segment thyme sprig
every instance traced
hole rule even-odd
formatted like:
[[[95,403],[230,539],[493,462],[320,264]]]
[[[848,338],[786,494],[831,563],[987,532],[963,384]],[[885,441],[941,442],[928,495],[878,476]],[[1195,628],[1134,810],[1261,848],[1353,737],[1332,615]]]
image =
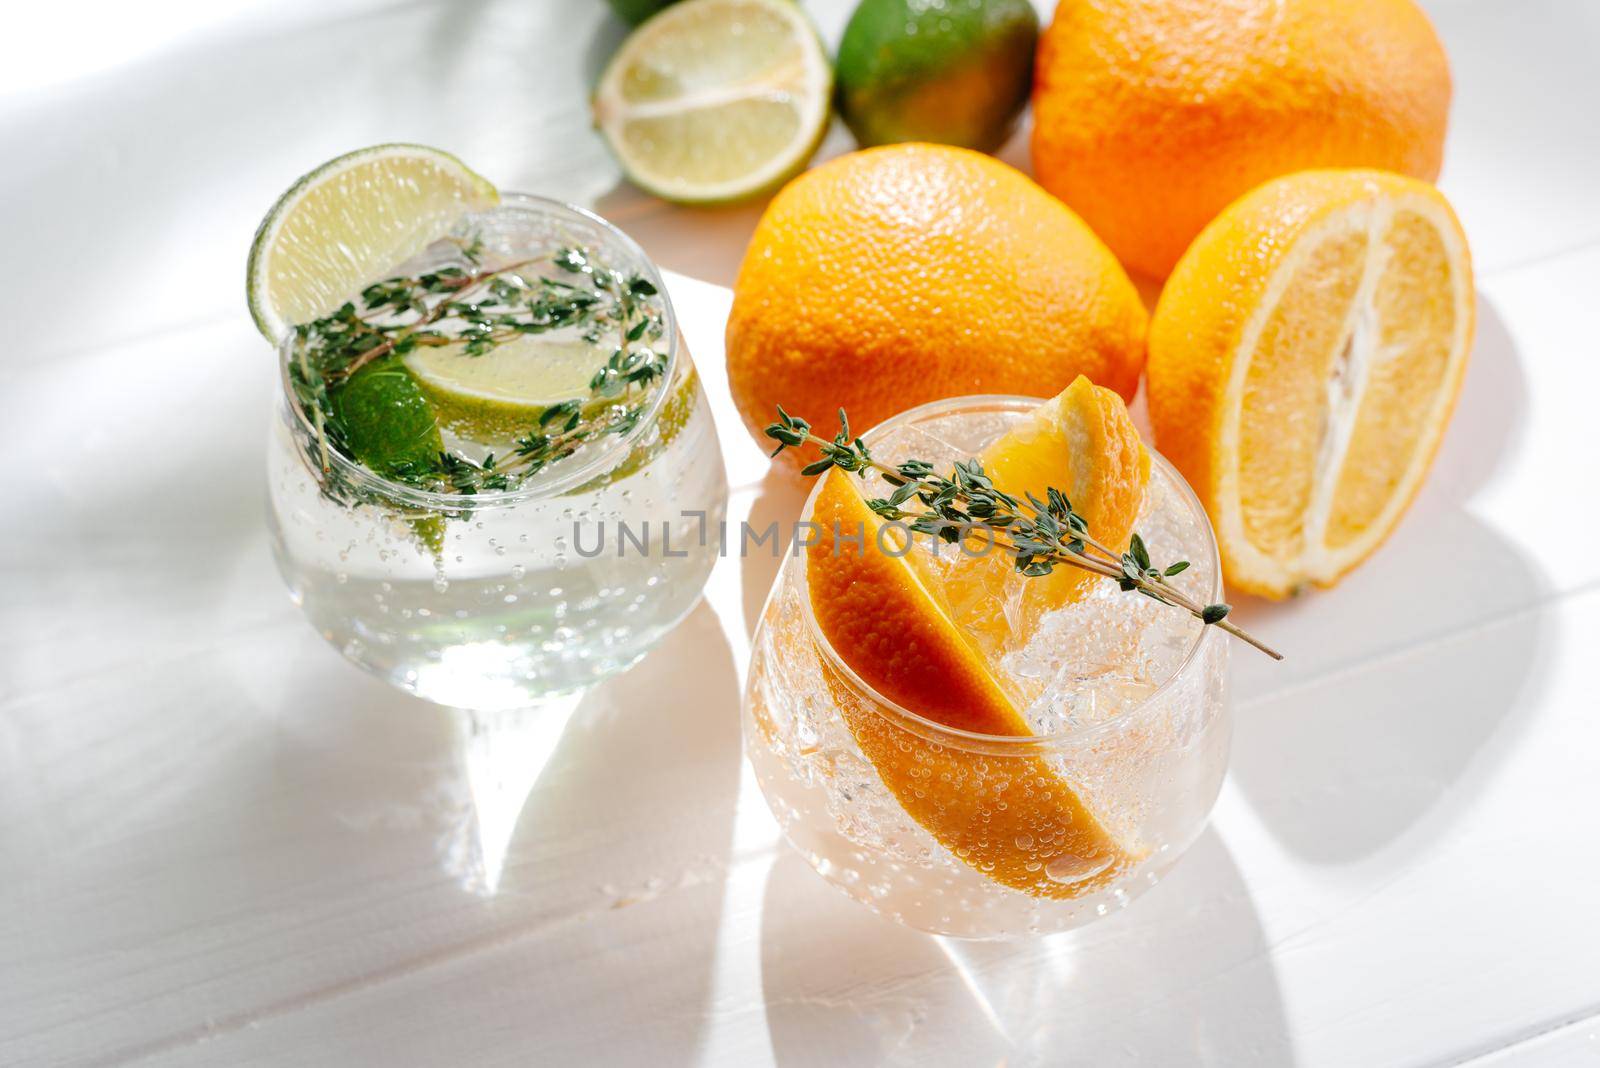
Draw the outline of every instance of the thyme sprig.
[[[515,338],[567,328],[579,329],[584,340],[599,347],[613,337],[611,354],[590,380],[588,399],[570,399],[546,408],[506,454],[478,459],[448,450],[426,461],[408,460],[389,465],[381,474],[402,484],[430,491],[465,495],[512,489],[597,438],[632,431],[644,413],[651,385],[666,372],[667,356],[655,347],[665,330],[656,287],[645,277],[612,270],[587,249],[570,245],[547,255],[486,268],[481,239],[457,240],[465,266],[452,265],[374,283],[327,316],[295,327],[294,352],[288,367],[292,391],[310,418],[326,491],[339,499],[351,499],[353,487],[334,470],[331,457],[335,452],[355,462],[348,429],[333,402],[333,394],[358,371],[384,356],[403,357],[420,347],[460,345],[465,356],[478,357]],[[573,277],[569,280],[534,271],[547,266]]]
[[[1187,560],[1161,567],[1154,564],[1142,536],[1133,532],[1126,552],[1118,552],[1097,540],[1065,494],[1051,486],[1042,500],[1030,492],[1021,499],[994,486],[977,459],[955,462],[948,477],[939,476],[931,463],[914,458],[892,466],[874,459],[861,437],[852,436],[845,410],[838,410],[840,428],[831,441],[812,432],[810,423],[778,407],[778,421],[765,427],[765,435],[778,443],[772,454],[808,443],[818,446],[822,457],[802,468],[803,475],[817,475],[836,467],[865,479],[870,469],[895,488],[888,497],[866,500],[867,507],[886,521],[909,521],[909,529],[955,545],[982,531],[988,546],[997,546],[1011,554],[1016,570],[1030,578],[1049,574],[1058,566],[1071,566],[1114,580],[1124,592],[1137,592],[1169,606],[1187,611],[1207,625],[1215,626],[1279,661],[1282,655],[1228,620],[1229,604],[1199,604],[1168,581],[1191,566]],[[908,508],[915,500],[921,509]]]

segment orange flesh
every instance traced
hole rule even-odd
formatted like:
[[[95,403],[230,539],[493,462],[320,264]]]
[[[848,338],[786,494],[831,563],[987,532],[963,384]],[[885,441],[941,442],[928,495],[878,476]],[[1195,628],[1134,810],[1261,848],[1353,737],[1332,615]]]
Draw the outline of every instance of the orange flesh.
[[[1367,252],[1366,234],[1359,232],[1332,239],[1319,246],[1290,281],[1284,295],[1265,326],[1247,372],[1240,435],[1240,477],[1242,514],[1246,535],[1264,554],[1291,559],[1300,552],[1305,538],[1304,522],[1312,500],[1318,453],[1327,430],[1325,400],[1328,380],[1336,364],[1347,311],[1360,283]]]
[[[1420,438],[1429,422],[1419,417],[1433,408],[1448,367],[1456,314],[1450,286],[1450,264],[1436,228],[1414,213],[1400,212],[1386,237],[1388,260],[1373,300],[1379,327],[1378,352],[1386,357],[1375,363],[1334,493],[1334,504],[1324,539],[1327,546],[1338,549],[1363,533],[1385,509],[1414,458]]]
[[[1241,413],[1239,466],[1241,512],[1246,535],[1261,552],[1291,562],[1308,550],[1339,549],[1363,535],[1388,506],[1410,468],[1449,365],[1455,318],[1449,259],[1436,226],[1416,213],[1400,211],[1374,242],[1366,229],[1350,229],[1320,241],[1289,281],[1250,358]],[[1348,415],[1348,441],[1336,472],[1323,470],[1340,428],[1333,423],[1335,397],[1360,388],[1359,407]],[[1318,486],[1334,478],[1325,526],[1310,528]],[[1368,294],[1363,294],[1364,275],[1375,268],[1379,273]]]
[[[1025,502],[1028,493],[1043,501],[1052,486],[1067,495],[1097,540],[1120,553],[1125,549],[1144,498],[1149,472],[1149,457],[1120,397],[1080,376],[1065,391],[1036,409],[979,454],[984,470],[996,486]],[[987,552],[981,535],[976,535],[975,556],[959,558],[961,566],[943,577],[941,588],[949,613],[988,657],[995,659],[1033,631],[1044,612],[1077,601],[1100,578],[1089,571],[1062,565],[1046,576],[1027,579],[1021,585],[1021,597],[1013,619],[1006,613],[1007,587],[1017,584],[1012,556],[1001,548],[1003,537]]]

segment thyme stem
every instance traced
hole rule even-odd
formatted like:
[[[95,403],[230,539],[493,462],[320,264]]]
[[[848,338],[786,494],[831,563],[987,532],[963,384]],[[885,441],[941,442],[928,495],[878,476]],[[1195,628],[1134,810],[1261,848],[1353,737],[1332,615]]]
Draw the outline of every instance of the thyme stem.
[[[402,328],[396,335],[366,351],[343,369],[329,376],[337,381],[346,380],[363,366],[394,350],[397,345],[408,338],[416,336],[418,331],[441,320],[451,308],[451,301],[445,300],[435,304],[416,321]],[[452,287],[457,294],[456,301],[460,300],[474,287],[485,283],[497,276],[515,271],[539,262],[549,262],[550,256],[519,261],[503,267],[481,272],[458,279],[444,279],[441,284]],[[419,342],[437,345],[449,343],[449,339],[419,338]],[[388,284],[401,283],[420,284],[418,278],[391,279]],[[368,333],[382,333],[363,320]]]
[[[1162,569],[1152,566],[1142,539],[1136,532],[1131,535],[1129,552],[1118,553],[1092,537],[1083,518],[1073,511],[1065,495],[1052,487],[1043,502],[1029,494],[1024,502],[993,486],[976,460],[956,464],[950,478],[937,477],[931,464],[916,459],[892,466],[873,458],[861,438],[851,438],[847,415],[840,409],[840,431],[831,441],[812,432],[808,423],[779,409],[779,421],[766,427],[766,434],[779,443],[773,454],[806,443],[817,445],[823,458],[803,468],[805,474],[819,474],[833,467],[863,476],[869,468],[897,488],[889,499],[867,501],[869,509],[888,519],[913,518],[912,530],[953,540],[964,540],[980,527],[1014,556],[1017,571],[1029,576],[1045,575],[1060,563],[1117,581],[1123,590],[1139,592],[1169,606],[1185,610],[1209,626],[1215,626],[1278,661],[1283,655],[1227,619],[1230,605],[1200,605],[1167,580],[1189,566],[1185,560]],[[928,510],[911,514],[900,509],[915,496]],[[1019,509],[1031,513],[1031,520],[1017,513]]]

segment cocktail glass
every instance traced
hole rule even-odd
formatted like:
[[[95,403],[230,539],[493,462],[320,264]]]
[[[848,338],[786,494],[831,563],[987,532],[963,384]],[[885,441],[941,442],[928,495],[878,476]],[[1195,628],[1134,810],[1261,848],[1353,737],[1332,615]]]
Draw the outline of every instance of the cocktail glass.
[[[941,725],[874,692],[824,636],[812,611],[804,552],[785,561],[756,632],[744,708],[744,747],[760,788],[788,840],[828,882],[880,913],[921,931],[990,940],[1065,930],[1119,909],[1156,882],[1202,832],[1225,772],[1231,733],[1227,637],[1189,615],[1101,580],[1079,602],[1048,612],[1000,665],[1010,684],[1031,695],[1024,711],[1033,736],[982,735]],[[973,456],[1041,402],[1020,397],[967,397],[914,408],[865,435],[875,457],[894,464],[915,456],[940,465]],[[1221,599],[1218,553],[1203,509],[1179,474],[1154,455],[1139,529],[1153,556],[1192,562],[1175,583],[1204,604]],[[1100,846],[1083,848],[1084,812],[1104,831]],[[802,520],[810,522],[821,482],[806,504]],[[862,551],[880,551],[869,533]]]
[[[637,244],[599,217],[578,208],[537,197],[506,193],[497,207],[462,218],[454,243],[442,242],[405,268],[408,274],[446,264],[469,236],[505,261],[541,256],[559,247],[583,246],[602,256],[609,267],[650,281],[662,305],[666,367],[635,426],[554,463],[516,490],[467,495],[429,491],[389,480],[337,453],[327,454],[315,441],[312,416],[297,398],[287,371],[296,343],[291,335],[280,349],[284,380],[268,449],[269,521],[274,554],[291,594],[320,633],[350,660],[396,686],[437,703],[478,711],[518,708],[555,695],[574,693],[635,663],[695,605],[718,552],[714,538],[727,504],[725,473],[709,409],[658,272]]]

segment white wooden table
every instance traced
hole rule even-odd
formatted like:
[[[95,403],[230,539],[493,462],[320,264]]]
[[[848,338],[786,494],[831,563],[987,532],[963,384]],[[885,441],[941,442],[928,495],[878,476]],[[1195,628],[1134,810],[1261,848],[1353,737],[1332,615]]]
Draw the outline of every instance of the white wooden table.
[[[586,123],[586,88],[621,33],[598,0],[144,0],[143,4],[13,5],[0,72],[1,420],[8,460],[0,516],[0,1064],[428,1065],[1600,1064],[1600,503],[1600,341],[1600,4],[1592,0],[1432,0],[1458,88],[1444,183],[1464,218],[1479,265],[1479,339],[1459,412],[1428,486],[1390,546],[1335,592],[1240,614],[1292,658],[1235,657],[1239,718],[1233,768],[1210,831],[1168,880],[1128,911],[1078,933],[1010,947],[948,943],[898,928],[846,901],[785,850],[740,758],[737,712],[751,624],[774,569],[768,558],[721,563],[700,609],[640,667],[589,694],[566,726],[469,719],[400,696],[342,661],[288,604],[264,543],[262,460],[273,360],[243,310],[242,263],[255,221],[287,181],[318,161],[364,143],[405,138],[453,148],[501,185],[589,203],[640,239],[663,266],[722,425],[736,517],[788,515],[797,491],[773,480],[726,403],[720,348],[728,285],[758,209],[675,210],[629,190]],[[848,3],[811,0],[824,35],[836,42]]]

